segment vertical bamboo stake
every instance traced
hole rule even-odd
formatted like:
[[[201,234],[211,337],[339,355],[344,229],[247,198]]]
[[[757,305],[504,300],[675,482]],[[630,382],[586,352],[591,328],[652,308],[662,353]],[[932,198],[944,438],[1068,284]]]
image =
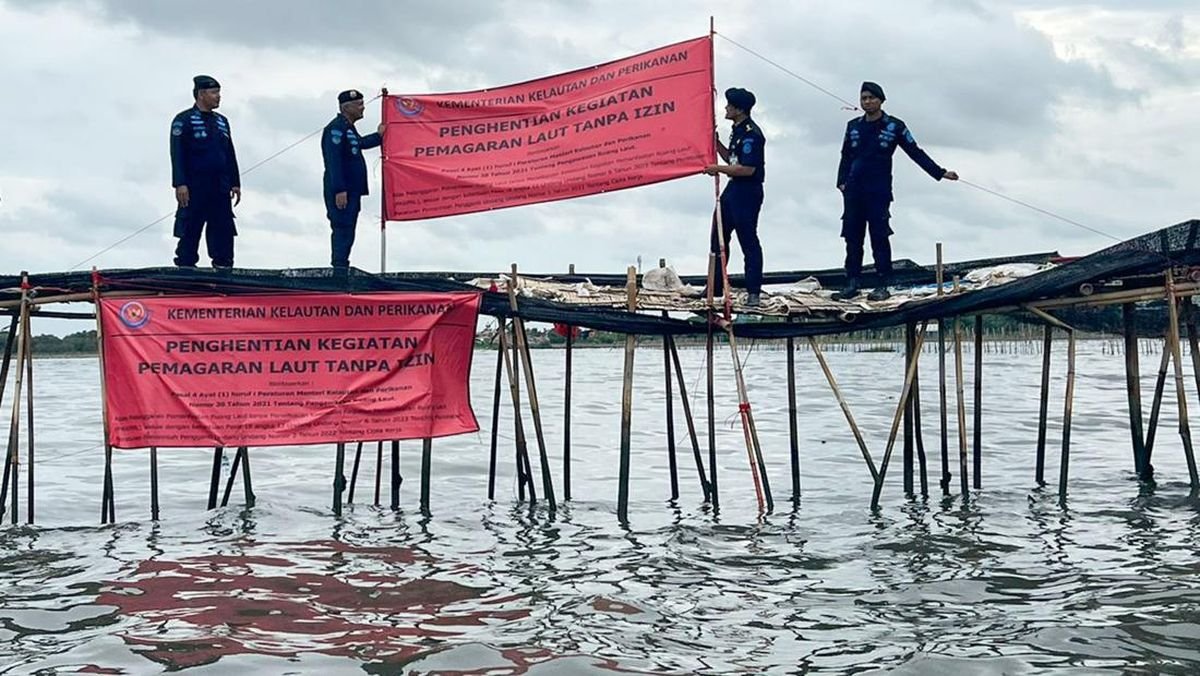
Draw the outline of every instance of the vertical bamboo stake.
[[[681,364],[673,337],[665,336],[669,348],[680,392],[680,399],[693,451],[694,462],[698,471],[699,479],[705,502],[709,502],[711,498],[711,489],[704,467],[693,416]]]
[[[422,448],[421,475],[420,500],[420,507],[421,513],[425,516],[430,516],[431,512],[430,505],[431,476],[432,452],[432,438],[424,438]]]
[[[913,415],[915,444],[920,475],[921,497],[928,497],[927,459],[923,442],[923,437],[920,401],[920,368],[914,375],[910,404]],[[916,353],[918,359],[920,353]]]
[[[714,339],[713,322],[715,316],[713,310],[713,285],[715,281],[716,257],[710,252],[707,283],[708,309],[706,327],[706,384],[707,425],[710,477],[709,482],[714,512],[719,510],[719,489],[717,463],[715,409],[714,370]]]
[[[504,365],[505,349],[503,341],[499,340],[499,336],[506,332],[505,319],[501,316],[498,320],[497,338],[497,358],[494,388],[492,414],[492,423],[490,439],[488,486],[488,500],[495,500],[495,489],[498,453],[498,432],[501,398],[501,382]]]
[[[28,357],[28,342],[26,331],[29,310],[27,273],[23,271],[22,276],[20,307],[20,318],[16,328],[17,332],[16,347],[17,360],[15,368],[12,410],[7,448],[3,492],[11,492],[11,523],[15,525],[19,520],[19,450],[21,399],[25,370],[25,361]],[[0,495],[0,505],[5,500]]]
[[[157,448],[153,446],[150,449],[150,469],[151,491],[151,512],[153,521],[158,521],[160,517],[158,483],[158,473]]]
[[[563,467],[564,501],[571,501],[571,418],[572,396],[574,326],[568,326],[565,347],[564,382],[564,414],[563,447]]]
[[[104,474],[102,496],[102,515],[101,524],[115,522],[115,501],[112,468],[112,450],[107,412],[107,401],[105,375],[104,340],[102,317],[102,307],[99,289],[99,271],[93,266],[91,294],[96,316],[98,355],[98,360],[101,373],[100,384],[102,403],[102,428],[104,436]]]
[[[960,491],[964,498],[969,494],[969,470],[968,465],[963,368],[962,338],[960,317],[953,318],[954,328],[956,402],[958,435],[959,439]],[[957,275],[953,279],[955,293],[959,290],[959,279]]]
[[[377,445],[376,464],[374,480],[374,499],[373,503],[376,507],[380,505],[383,462],[383,440],[378,440]]]
[[[25,313],[23,334],[25,342],[26,384],[27,442],[27,460],[26,465],[27,487],[26,493],[27,505],[26,523],[34,524],[35,492],[34,480],[35,476],[35,446],[34,423],[34,391],[33,368],[33,339],[29,313]]]
[[[399,510],[400,489],[403,480],[400,471],[400,440],[391,440],[390,457],[390,508],[394,511]]]
[[[1191,494],[1194,498],[1200,491],[1200,479],[1194,454],[1189,424],[1183,370],[1179,330],[1177,302],[1175,292],[1173,271],[1168,268],[1166,283],[1168,302],[1168,312],[1170,320],[1169,335],[1174,365],[1174,371],[1179,419],[1179,432],[1182,441],[1190,479]]]
[[[2,400],[7,381],[7,377],[17,335],[20,314],[18,310],[13,313],[11,322],[7,336],[3,360],[0,366],[0,400]],[[6,454],[3,460],[3,477],[0,481],[0,519],[6,514],[7,494],[10,478],[11,467],[6,446]]]
[[[218,446],[214,448],[213,462],[211,472],[208,503],[206,508],[211,510],[216,508],[220,483],[221,465],[223,458],[223,447]]]
[[[903,414],[903,447],[902,451],[903,469],[903,487],[906,496],[911,498],[914,493],[914,434],[911,399],[907,399]],[[916,327],[914,322],[907,322],[904,329],[905,345],[905,381],[908,381],[907,373],[915,357]]]
[[[1045,448],[1046,444],[1051,355],[1053,335],[1053,328],[1048,325],[1044,327],[1043,352],[1040,398],[1038,433],[1036,450],[1035,481],[1040,486],[1044,486]]]
[[[333,509],[335,516],[341,516],[343,503],[342,494],[345,487],[344,467],[345,455],[345,442],[339,442],[336,444],[335,463],[335,472],[333,484]]]
[[[982,441],[982,391],[983,369],[983,315],[975,315],[974,344],[974,381],[973,418],[973,487],[978,490],[982,488],[981,481]]]
[[[1065,397],[1062,447],[1060,465],[1059,490],[1060,500],[1065,500],[1067,491],[1067,485],[1070,455],[1070,439],[1073,405],[1073,397],[1075,377],[1075,367],[1076,345],[1074,329],[1067,329],[1068,343],[1068,354],[1066,392]]]
[[[794,505],[798,505],[801,498],[800,469],[797,408],[797,393],[795,369],[795,338],[789,335],[786,340],[787,358],[788,408],[792,491],[792,501]],[[789,324],[793,322],[793,318],[789,315],[787,319]]]
[[[1132,446],[1136,474],[1142,478],[1145,462],[1145,434],[1143,428],[1141,395],[1140,390],[1140,372],[1135,311],[1135,303],[1123,303],[1122,308],[1126,386]],[[1196,351],[1193,347],[1193,359],[1197,358]],[[1193,325],[1189,324],[1189,330]]]
[[[674,422],[674,403],[671,368],[671,358],[669,340],[669,335],[663,334],[662,339],[664,366],[664,383],[668,462],[671,500],[679,500],[678,476]],[[666,267],[666,259],[659,258],[659,269]],[[665,310],[661,312],[663,318],[669,317],[669,313]]]
[[[623,522],[628,521],[628,510],[631,451],[632,394],[634,361],[636,344],[636,336],[630,332],[626,336],[622,393],[622,401],[620,435],[618,505],[618,517]],[[627,295],[627,310],[632,313],[636,311],[637,298],[636,269],[630,265],[627,269],[626,289]]]
[[[515,281],[517,277],[517,264],[512,264],[512,280],[509,286],[509,294],[510,308],[513,312],[514,339],[522,354],[521,363],[527,388],[529,405],[535,431],[535,438],[537,442],[544,497],[550,512],[556,512],[556,503],[549,460],[544,437],[530,351],[523,319],[518,316]]]
[[[944,495],[949,495],[949,486],[951,479],[949,467],[948,432],[948,417],[946,387],[946,360],[945,321],[939,317],[938,322],[939,364],[939,398],[941,453],[942,474],[940,484]],[[936,246],[936,268],[937,298],[941,299],[944,295],[944,272],[942,254],[942,243],[938,242]]]

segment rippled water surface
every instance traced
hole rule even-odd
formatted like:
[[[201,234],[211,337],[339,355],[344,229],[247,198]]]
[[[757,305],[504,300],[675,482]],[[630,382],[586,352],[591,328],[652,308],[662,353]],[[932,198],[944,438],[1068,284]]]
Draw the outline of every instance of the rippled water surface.
[[[211,449],[160,451],[162,521],[151,523],[147,452],[118,450],[115,465],[117,525],[100,526],[101,438],[97,365],[93,359],[37,361],[37,525],[0,530],[0,673],[153,673],[185,669],[192,673],[774,673],[1045,674],[1200,673],[1200,514],[1191,500],[1170,386],[1154,456],[1160,484],[1150,491],[1133,481],[1122,359],[1089,342],[1079,347],[1069,493],[1061,505],[1057,491],[1065,358],[1056,351],[1046,488],[1034,484],[1040,354],[988,353],[984,375],[983,490],[958,496],[957,434],[950,381],[951,496],[939,489],[936,354],[922,359],[924,423],[932,496],[905,499],[897,447],[879,512],[870,512],[871,476],[811,352],[797,353],[802,500],[792,506],[784,352],[761,344],[749,351],[746,373],[776,502],[774,514],[758,517],[726,352],[718,352],[718,433],[721,509],[704,505],[680,408],[676,409],[681,496],[670,501],[661,347],[648,342],[639,350],[635,391],[630,521],[623,527],[616,516],[622,353],[618,350],[576,350],[572,416],[572,500],[554,513],[518,502],[514,480],[511,408],[505,393],[497,500],[487,501],[487,462],[495,355],[479,351],[474,362],[473,397],[481,433],[435,441],[431,517],[418,508],[420,442],[403,443],[401,511],[373,506],[375,446],[365,449],[354,503],[337,519],[331,511],[333,447],[251,449],[256,507],[243,509],[240,479],[227,507],[206,512]],[[830,363],[878,464],[904,375],[898,352],[829,352]],[[562,493],[563,352],[535,352],[538,390],[557,490]],[[703,350],[681,350],[693,411],[703,416]],[[1142,356],[1147,406],[1158,354]],[[698,418],[701,447],[707,457],[705,422]],[[1186,387],[1196,414],[1196,382]]]

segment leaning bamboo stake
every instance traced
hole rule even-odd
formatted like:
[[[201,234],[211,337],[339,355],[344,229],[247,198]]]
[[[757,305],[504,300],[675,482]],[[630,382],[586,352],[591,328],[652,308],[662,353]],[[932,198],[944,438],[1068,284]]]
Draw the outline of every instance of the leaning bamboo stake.
[[[3,360],[0,366],[0,400],[2,400],[4,391],[7,384],[7,377],[14,349],[19,324],[20,312],[14,312],[7,336]],[[0,481],[0,520],[7,511],[7,494],[10,478],[11,467],[6,448],[6,454],[3,460],[3,477]]]
[[[1140,388],[1140,369],[1135,318],[1135,304],[1126,302],[1122,307],[1126,385],[1132,447],[1136,474],[1142,478],[1145,464],[1145,434],[1143,428],[1141,395]],[[1193,360],[1200,358],[1193,347]],[[1200,367],[1196,373],[1200,377]],[[1189,323],[1189,330],[1194,326]]]
[[[662,342],[664,365],[664,392],[669,476],[671,500],[678,500],[679,496],[678,475],[674,419],[674,403],[669,336],[665,333],[662,337]],[[659,259],[659,268],[666,268],[666,259]],[[660,313],[664,319],[669,317],[669,313],[665,309]]]
[[[631,452],[631,435],[633,392],[632,393],[636,338],[634,334],[630,333],[626,335],[622,392],[619,462],[618,517],[623,522],[628,520],[628,510]],[[627,269],[626,287],[627,297],[627,310],[632,313],[636,311],[637,295],[636,268],[630,265]]]
[[[222,507],[227,506],[232,493],[233,486],[236,480],[243,458],[242,448],[238,447],[235,452],[234,459],[231,465],[230,473],[226,481],[220,505]]]
[[[250,466],[249,450],[247,446],[242,446],[239,450],[241,451],[243,460],[242,466],[244,497],[246,508],[254,507],[256,503],[256,497],[253,491]]]
[[[1039,416],[1038,431],[1035,460],[1035,482],[1040,486],[1044,486],[1045,448],[1046,444],[1050,377],[1050,368],[1053,333],[1053,328],[1048,325],[1044,327],[1043,353],[1040,394],[1039,401]]]
[[[7,448],[3,493],[11,493],[10,519],[12,524],[17,524],[19,519],[19,450],[21,399],[25,370],[25,361],[28,357],[28,341],[25,328],[28,320],[29,307],[28,303],[22,303],[17,327],[16,352],[17,358],[15,369],[12,410]],[[27,275],[23,270],[22,274],[21,295],[22,299],[27,299],[29,290]],[[0,504],[4,504],[4,496],[0,493]]]
[[[1183,370],[1179,329],[1177,302],[1174,292],[1174,278],[1172,269],[1168,269],[1166,275],[1168,310],[1170,320],[1169,335],[1173,359],[1179,422],[1179,432],[1183,444],[1189,475],[1192,498],[1200,493],[1200,477],[1197,470],[1189,424]]]
[[[352,468],[347,498],[347,502],[352,504],[354,501],[354,497],[362,453],[363,445],[363,441],[358,441],[356,447]]]
[[[878,508],[884,480],[899,428],[912,391],[912,387],[918,367],[917,355],[923,345],[927,322],[923,322],[916,338],[916,348],[914,352],[914,358],[909,362],[903,388],[891,426],[887,444],[883,455],[878,473],[875,477],[871,505],[873,510]]]
[[[520,500],[524,500],[526,487],[529,492],[529,498],[531,505],[537,501],[528,456],[527,444],[521,410],[519,388],[519,381],[510,359],[515,358],[515,354],[510,358],[510,354],[507,343],[506,333],[502,332],[499,335],[500,345],[514,410],[514,432],[516,451],[516,462],[517,480]]]
[[[209,496],[207,505],[207,509],[211,510],[216,508],[218,504],[218,495],[220,483],[221,469],[224,448],[219,446],[214,448],[214,453],[210,477]]]
[[[673,336],[665,336],[671,356],[677,382],[679,386],[680,398],[693,451],[693,458],[699,477],[699,481],[705,502],[709,502],[711,498],[711,488],[704,467],[693,416],[691,409],[685,381],[681,364]]]
[[[1163,397],[1167,373],[1169,365],[1171,352],[1168,338],[1164,338],[1163,345],[1161,351],[1160,365],[1157,373],[1154,393],[1152,397],[1151,410],[1146,435],[1143,471],[1146,480],[1153,480],[1153,467],[1151,462]]]
[[[911,498],[914,493],[914,434],[912,410],[912,402],[910,398],[906,403],[903,415],[903,447],[902,452],[903,488],[906,496]],[[907,322],[904,329],[905,349],[905,362],[906,382],[908,369],[915,357],[915,339],[916,327],[914,322]]]
[[[773,511],[773,500],[749,400],[732,324],[727,318],[724,325],[734,367],[736,388],[739,399],[739,413],[742,424],[745,444],[759,511]]]
[[[848,423],[869,470],[873,481],[878,481],[879,475],[866,443],[850,409],[827,363],[823,353],[816,340],[811,336],[807,338],[811,349],[817,359],[841,409]]]
[[[512,276],[508,288],[510,307],[514,314],[513,321],[515,341],[523,356],[520,361],[527,387],[528,401],[533,422],[538,449],[543,491],[549,511],[553,513],[557,509],[550,465],[541,421],[540,410],[532,364],[532,358],[523,319],[517,315],[518,308],[516,294],[517,264],[511,264]]]

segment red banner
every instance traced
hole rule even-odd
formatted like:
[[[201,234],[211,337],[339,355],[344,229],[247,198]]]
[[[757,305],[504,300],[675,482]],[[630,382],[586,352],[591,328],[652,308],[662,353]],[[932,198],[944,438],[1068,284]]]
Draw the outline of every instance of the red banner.
[[[385,211],[388,220],[414,220],[557,200],[633,187],[695,174],[715,162],[711,39],[706,37],[672,45],[625,59],[507,87],[463,93],[383,97],[383,120],[389,125],[384,142]]]
[[[479,300],[478,293],[385,293],[341,296],[309,294],[123,299],[101,300],[103,364],[109,443],[118,448],[165,447],[263,446],[441,437],[479,429],[469,400],[469,378]]]

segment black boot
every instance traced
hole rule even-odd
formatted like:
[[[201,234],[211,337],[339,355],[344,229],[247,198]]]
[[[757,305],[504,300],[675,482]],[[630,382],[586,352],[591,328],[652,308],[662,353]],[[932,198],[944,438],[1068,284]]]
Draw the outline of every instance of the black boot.
[[[889,299],[891,295],[887,288],[890,280],[885,277],[879,280],[879,284],[868,295],[868,300],[877,302]]]
[[[859,280],[855,277],[848,277],[842,290],[833,294],[832,298],[835,300],[848,300],[856,297],[859,293]]]

